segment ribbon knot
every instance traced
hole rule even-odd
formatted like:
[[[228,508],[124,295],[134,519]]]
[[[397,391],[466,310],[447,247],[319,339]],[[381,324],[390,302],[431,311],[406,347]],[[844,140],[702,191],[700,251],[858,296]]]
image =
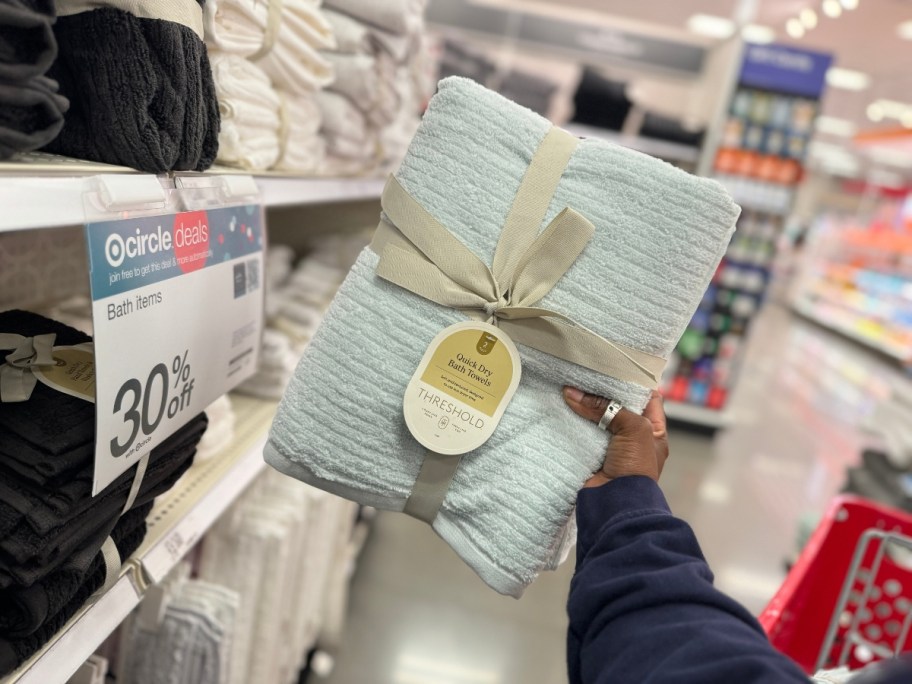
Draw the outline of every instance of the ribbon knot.
[[[12,349],[12,352],[6,355],[4,365],[0,366],[0,402],[21,402],[29,399],[38,380],[31,369],[35,367],[54,365],[53,350],[56,335],[51,333],[29,337],[16,334],[0,334],[0,349]]]
[[[666,361],[662,358],[604,338],[562,313],[538,305],[575,262],[593,237],[595,228],[589,220],[569,207],[564,209],[539,233],[556,188],[578,140],[561,129],[552,128],[540,145],[520,185],[501,232],[491,268],[482,261],[406,191],[395,177],[390,176],[381,198],[384,214],[371,246],[380,257],[376,275],[437,304],[458,309],[474,318],[495,321],[514,341],[618,379],[655,389]]]

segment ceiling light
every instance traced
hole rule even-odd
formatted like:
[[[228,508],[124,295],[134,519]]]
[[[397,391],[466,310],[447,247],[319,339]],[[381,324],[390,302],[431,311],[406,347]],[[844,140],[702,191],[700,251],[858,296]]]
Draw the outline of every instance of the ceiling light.
[[[853,10],[857,8],[859,4],[859,0],[840,0],[843,8],[847,10]]]
[[[822,133],[839,136],[848,137],[854,135],[856,128],[855,124],[848,120],[823,115],[817,118],[815,125],[816,130]]]
[[[902,114],[900,118],[900,122],[902,126],[908,128],[912,128],[912,110],[908,110]]]
[[[746,42],[756,44],[767,44],[775,41],[775,32],[771,27],[755,24],[750,24],[743,27],[741,33],[742,37]]]
[[[907,40],[912,40],[912,20],[906,21],[898,25],[897,30],[898,34],[902,39]]]
[[[877,103],[872,103],[867,107],[866,112],[869,119],[874,122],[879,122],[883,120],[884,116],[884,110],[883,106]]]
[[[810,30],[816,27],[818,22],[818,18],[816,12],[810,8],[804,8],[800,13],[799,18],[804,27]]]
[[[824,0],[822,7],[824,14],[831,18],[836,18],[840,16],[842,12],[842,6],[838,0]]]
[[[831,87],[857,91],[863,90],[869,87],[871,78],[868,74],[854,70],[835,67],[831,67],[826,74],[826,82]]]
[[[734,22],[729,19],[718,16],[702,14],[696,14],[687,19],[687,27],[692,33],[718,39],[724,39],[733,35],[735,28]]]
[[[890,118],[900,120],[905,115],[912,110],[912,104],[884,98],[880,98],[871,104],[878,107],[882,113],[882,118]]]
[[[787,21],[786,28],[788,35],[795,39],[800,39],[804,35],[805,31],[804,27],[798,19],[792,18]]]

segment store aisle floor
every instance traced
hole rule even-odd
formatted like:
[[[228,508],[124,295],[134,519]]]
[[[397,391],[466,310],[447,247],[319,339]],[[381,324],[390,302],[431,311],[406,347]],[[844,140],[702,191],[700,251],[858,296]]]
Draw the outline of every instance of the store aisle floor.
[[[758,613],[785,577],[784,560],[793,550],[800,516],[820,512],[843,483],[845,466],[856,463],[861,446],[873,440],[859,432],[859,423],[896,379],[897,372],[874,356],[772,305],[756,321],[738,390],[732,402],[734,424],[714,438],[676,430],[671,435],[671,455],[661,482],[674,512],[693,524],[720,587]],[[380,513],[362,557],[352,587],[348,626],[329,684],[548,684],[565,682],[565,603],[573,565],[571,560],[556,573],[545,573],[518,602],[490,591],[429,528],[403,515]]]

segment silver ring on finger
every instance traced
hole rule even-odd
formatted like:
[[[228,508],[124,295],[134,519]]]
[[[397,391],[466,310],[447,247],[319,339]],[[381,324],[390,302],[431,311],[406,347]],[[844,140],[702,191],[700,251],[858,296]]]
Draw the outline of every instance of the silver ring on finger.
[[[620,403],[614,400],[611,400],[608,405],[604,413],[598,423],[598,427],[604,431],[608,431],[609,425],[617,415],[623,407]]]

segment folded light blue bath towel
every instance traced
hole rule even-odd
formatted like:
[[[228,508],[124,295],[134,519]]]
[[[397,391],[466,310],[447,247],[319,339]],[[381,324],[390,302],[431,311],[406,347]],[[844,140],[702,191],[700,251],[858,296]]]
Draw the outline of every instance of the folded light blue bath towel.
[[[402,511],[426,453],[406,429],[401,406],[404,391],[430,341],[445,327],[468,318],[461,311],[439,306],[375,276],[379,256],[367,247],[353,267],[299,365],[281,403],[264,454],[269,465],[310,484],[370,506]],[[540,305],[567,314],[607,339],[667,358],[695,309],[729,241],[739,210],[719,183],[688,174],[656,159],[595,139],[580,142],[562,176],[542,228],[567,206],[589,218],[596,228],[592,241]],[[581,484],[602,464],[607,434],[569,411],[559,391],[564,383],[619,400],[631,410],[642,411],[650,392],[646,388],[609,377],[527,347],[520,347],[523,365],[521,384],[492,438],[481,447],[464,456],[433,527],[490,586],[502,593],[518,597],[540,571],[553,567]],[[465,78],[443,80],[396,176],[403,188],[485,262],[491,264],[502,225],[534,152],[550,127],[550,122]]]

